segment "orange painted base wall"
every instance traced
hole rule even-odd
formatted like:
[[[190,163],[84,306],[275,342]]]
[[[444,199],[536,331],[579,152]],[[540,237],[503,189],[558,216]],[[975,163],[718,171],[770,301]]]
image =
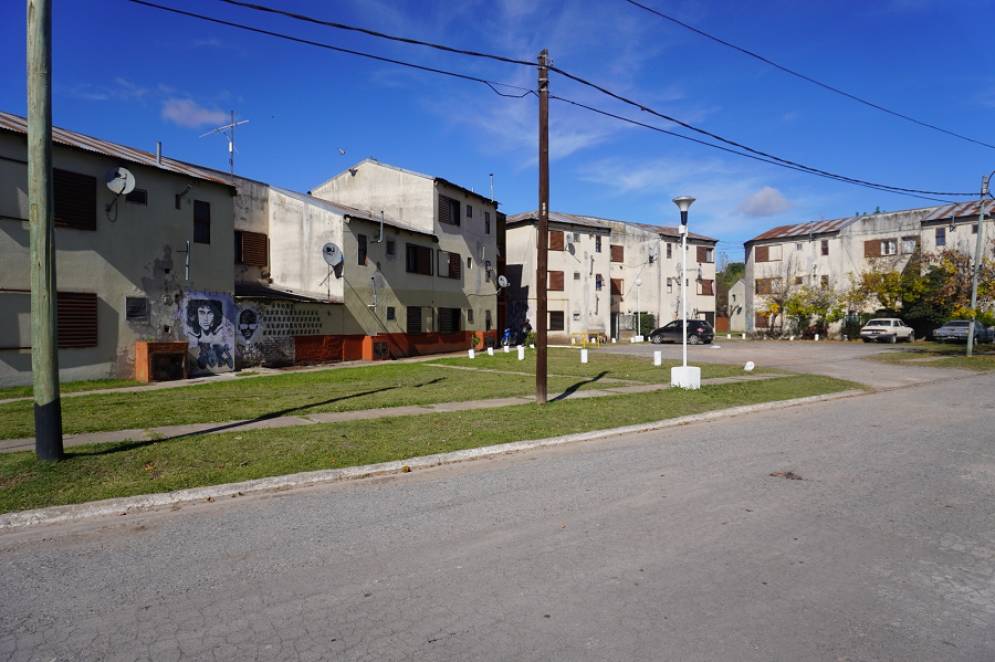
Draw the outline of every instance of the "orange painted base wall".
[[[374,336],[353,335],[343,336],[299,336],[294,338],[295,350],[295,364],[320,363],[347,360],[378,360],[461,351],[471,348],[473,335],[480,338],[481,346],[497,343],[497,332],[467,331],[449,334],[434,333],[414,334],[386,334]]]

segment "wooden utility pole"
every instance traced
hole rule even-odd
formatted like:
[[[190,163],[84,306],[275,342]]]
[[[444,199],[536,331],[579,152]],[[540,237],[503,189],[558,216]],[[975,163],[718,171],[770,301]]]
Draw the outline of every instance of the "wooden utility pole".
[[[36,452],[38,459],[53,461],[63,459],[63,448],[57,343],[57,316],[54,217],[52,170],[51,53],[51,0],[27,0],[27,81],[28,85],[27,140],[31,299],[31,346]]]
[[[984,238],[984,224],[987,198],[989,193],[989,176],[984,176],[982,180],[979,207],[979,217],[976,238],[975,254],[972,267],[972,281],[970,305],[972,312],[972,319],[968,332],[966,353],[969,358],[973,355],[975,327],[978,323],[977,318],[977,296],[979,273],[984,255],[983,250]]]
[[[544,405],[547,401],[547,326],[548,322],[547,307],[548,220],[549,194],[548,105],[548,51],[544,49],[538,55],[539,138],[539,179],[537,247],[536,294],[536,402]]]

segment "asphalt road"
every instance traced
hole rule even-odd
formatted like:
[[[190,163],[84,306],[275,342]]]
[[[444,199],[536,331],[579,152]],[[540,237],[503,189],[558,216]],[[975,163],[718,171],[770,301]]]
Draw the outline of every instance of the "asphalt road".
[[[59,527],[38,528],[0,535],[0,658],[16,660],[737,660],[995,660],[995,418],[991,409],[995,375],[985,375],[655,432],[378,479]],[[769,475],[796,471],[801,481]]]
[[[711,346],[688,346],[689,363],[717,363],[740,364],[752,361],[758,366],[778,368],[800,372],[819,374],[858,382],[876,388],[893,388],[971,375],[970,371],[932,367],[925,365],[896,365],[867,360],[870,356],[889,351],[901,351],[909,346],[856,342],[824,341],[820,342],[776,340],[761,341],[751,340],[729,340],[720,335]],[[644,356],[649,360],[655,350],[663,351],[663,358],[680,360],[682,349],[678,344],[622,343],[608,346],[603,351]]]

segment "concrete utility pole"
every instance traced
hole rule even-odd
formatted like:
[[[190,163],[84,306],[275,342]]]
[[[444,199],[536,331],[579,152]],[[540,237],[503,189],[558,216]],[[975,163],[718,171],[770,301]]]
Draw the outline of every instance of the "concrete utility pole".
[[[536,304],[536,401],[540,404],[547,403],[547,322],[548,234],[549,181],[548,138],[548,51],[544,49],[538,54],[539,140],[539,199],[537,239]]]
[[[982,183],[979,210],[979,215],[974,262],[972,272],[971,303],[972,319],[968,332],[967,345],[967,356],[971,357],[973,353],[974,338],[977,319],[976,309],[977,305],[977,292],[980,268],[983,257],[983,242],[986,201],[989,191],[990,175],[982,177]]]
[[[63,458],[63,448],[57,343],[57,314],[53,184],[52,179],[51,46],[51,0],[27,0],[27,48],[28,118],[27,141],[31,300],[31,348],[36,448],[37,458],[54,462]]]

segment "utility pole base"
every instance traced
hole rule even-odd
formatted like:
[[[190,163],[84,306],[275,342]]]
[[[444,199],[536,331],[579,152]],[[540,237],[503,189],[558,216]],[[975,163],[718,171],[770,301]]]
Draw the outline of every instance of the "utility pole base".
[[[699,390],[701,385],[701,368],[692,366],[678,366],[671,368],[671,386],[689,390]]]
[[[38,459],[46,461],[61,461],[64,457],[62,434],[61,405],[60,399],[56,399],[44,405],[34,404],[34,412],[36,447],[36,454]]]

